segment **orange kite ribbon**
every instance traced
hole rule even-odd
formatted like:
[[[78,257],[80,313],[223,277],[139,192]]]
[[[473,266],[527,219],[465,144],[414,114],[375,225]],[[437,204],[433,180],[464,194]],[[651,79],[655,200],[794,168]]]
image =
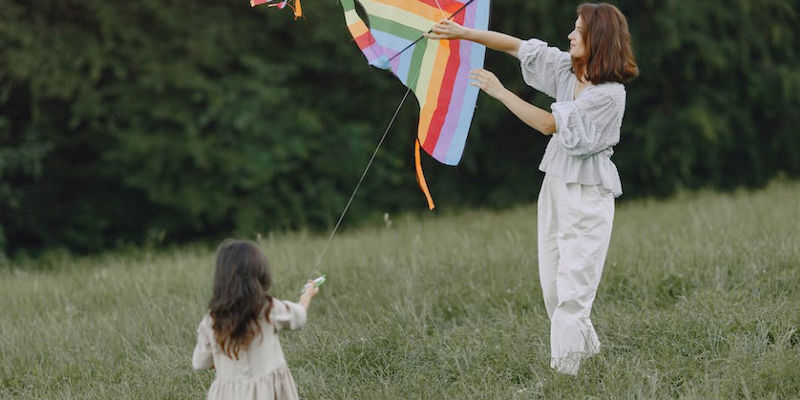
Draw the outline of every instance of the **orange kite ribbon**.
[[[415,156],[415,162],[417,183],[424,194],[427,200],[430,211],[431,209],[432,211],[435,207],[432,197],[427,186],[425,178],[422,170],[420,156],[420,144],[418,138],[415,141],[415,148],[414,152]]]

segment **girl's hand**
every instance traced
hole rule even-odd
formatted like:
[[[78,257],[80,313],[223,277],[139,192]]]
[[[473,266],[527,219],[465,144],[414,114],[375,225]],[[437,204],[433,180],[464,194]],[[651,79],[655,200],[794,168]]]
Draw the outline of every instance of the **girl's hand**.
[[[484,69],[475,69],[470,72],[470,85],[478,87],[489,95],[497,99],[504,95],[507,91],[497,77],[491,72]]]
[[[307,310],[309,308],[312,298],[319,292],[319,288],[313,284],[313,280],[309,280],[305,286],[303,293],[300,297],[299,304]]]
[[[449,40],[456,39],[465,39],[469,30],[455,22],[447,19],[442,19],[440,22],[432,27],[431,32],[425,33],[423,36],[430,39]]]
[[[314,284],[312,280],[308,280],[304,288],[304,291],[301,297],[308,297],[309,299],[314,297],[319,291],[319,287]]]

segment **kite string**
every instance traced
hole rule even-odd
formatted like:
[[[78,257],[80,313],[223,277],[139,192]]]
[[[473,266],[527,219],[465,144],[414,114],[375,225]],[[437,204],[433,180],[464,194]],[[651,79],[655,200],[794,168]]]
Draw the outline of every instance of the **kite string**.
[[[328,239],[324,246],[322,251],[318,257],[313,269],[316,270],[328,248],[342,221],[350,206],[358,190],[373,162],[379,150],[395,120],[411,89],[410,87],[409,87],[395,111],[384,133],[374,151],[356,186],[351,195]]]
[[[439,2],[439,0],[435,0],[435,2],[437,6],[441,12],[442,13],[442,17],[446,19],[447,17],[445,12],[442,8]]]

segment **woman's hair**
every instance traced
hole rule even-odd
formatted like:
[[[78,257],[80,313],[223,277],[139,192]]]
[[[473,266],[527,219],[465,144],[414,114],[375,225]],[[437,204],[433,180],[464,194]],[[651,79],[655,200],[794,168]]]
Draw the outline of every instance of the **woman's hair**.
[[[213,293],[209,305],[216,341],[227,355],[237,359],[240,350],[247,347],[256,335],[262,332],[256,320],[267,305],[265,315],[268,320],[273,299],[266,294],[271,282],[267,259],[254,242],[228,239],[222,242],[217,250],[216,265],[213,287]]]
[[[638,76],[639,72],[633,54],[630,35],[626,18],[615,6],[605,3],[583,3],[577,9],[577,14],[584,22],[584,29],[581,33],[585,48],[584,55],[579,58],[572,58],[573,70],[579,78],[584,76],[594,84],[609,82],[625,83]]]

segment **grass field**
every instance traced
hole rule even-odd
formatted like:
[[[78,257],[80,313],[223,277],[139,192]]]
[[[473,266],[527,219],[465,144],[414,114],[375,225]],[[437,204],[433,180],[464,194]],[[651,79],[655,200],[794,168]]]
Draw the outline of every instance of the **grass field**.
[[[782,181],[756,192],[686,194],[667,201],[634,201],[618,206],[611,246],[592,317],[604,347],[602,353],[584,364],[578,377],[559,376],[548,368],[549,325],[541,298],[537,272],[535,204],[501,212],[484,211],[400,218],[336,235],[319,271],[310,270],[327,237],[297,233],[260,239],[273,268],[273,295],[295,300],[304,280],[320,271],[330,278],[310,308],[309,323],[303,330],[282,335],[282,343],[303,399],[626,399],[630,398],[741,399],[800,398],[800,184]],[[196,328],[208,299],[213,268],[213,249],[196,246],[169,251],[138,250],[85,259],[52,256],[42,265],[11,265],[0,269],[0,399],[203,399],[214,372],[193,372],[190,364]]]

